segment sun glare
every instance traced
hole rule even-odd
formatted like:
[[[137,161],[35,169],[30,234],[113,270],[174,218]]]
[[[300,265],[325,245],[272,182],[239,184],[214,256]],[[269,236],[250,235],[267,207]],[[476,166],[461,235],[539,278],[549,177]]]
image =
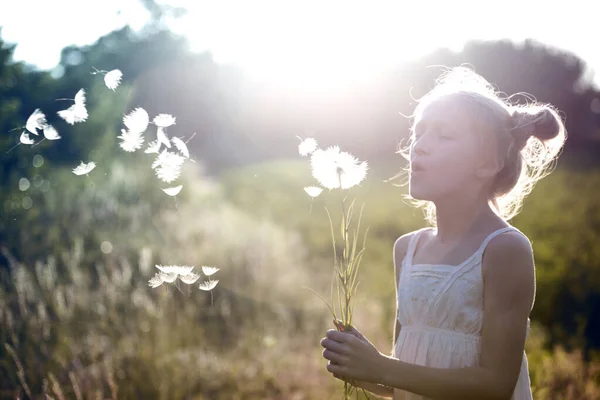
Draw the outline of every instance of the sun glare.
[[[407,39],[397,27],[394,13],[389,10],[385,12],[373,6],[351,7],[338,2],[324,2],[320,3],[300,2],[295,5],[285,2],[224,2],[200,4],[172,29],[187,36],[194,51],[210,50],[216,62],[236,64],[242,67],[248,76],[264,83],[296,90],[323,90],[340,88],[367,81],[385,68],[398,64],[407,53],[414,54],[406,45]],[[418,45],[412,37],[411,42],[413,47]]]

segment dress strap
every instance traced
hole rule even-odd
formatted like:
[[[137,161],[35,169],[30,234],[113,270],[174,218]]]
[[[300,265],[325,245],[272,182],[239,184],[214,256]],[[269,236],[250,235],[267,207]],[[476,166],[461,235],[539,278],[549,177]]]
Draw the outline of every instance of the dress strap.
[[[514,231],[519,233],[522,234],[519,230],[512,226],[508,226],[508,227],[498,229],[487,236],[483,241],[479,249],[477,250],[476,254],[482,255],[490,241],[497,236],[503,233],[510,231]]]
[[[415,232],[410,239],[405,257],[404,258],[406,265],[412,265],[413,261],[413,259],[416,249],[420,237],[424,230],[431,229],[430,227],[425,227],[415,231]]]

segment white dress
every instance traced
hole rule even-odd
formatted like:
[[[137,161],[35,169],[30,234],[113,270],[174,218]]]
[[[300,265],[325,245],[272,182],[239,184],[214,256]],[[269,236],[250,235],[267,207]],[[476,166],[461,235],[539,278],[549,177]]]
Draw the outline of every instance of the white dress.
[[[424,228],[417,232],[410,240],[405,258],[402,262],[401,272],[398,285],[398,320],[402,326],[394,350],[394,357],[404,362],[425,366],[441,368],[458,368],[478,365],[481,348],[480,342],[482,329],[483,302],[482,256],[488,242],[497,235],[510,230],[520,231],[513,227],[506,227],[491,233],[482,243],[479,249],[459,266],[445,265],[413,264],[412,260],[419,237]],[[524,351],[520,374],[511,400],[532,400],[527,358]],[[423,400],[427,398],[416,394],[396,389],[394,393],[394,400]],[[528,318],[528,325],[526,335],[530,334],[530,322]]]

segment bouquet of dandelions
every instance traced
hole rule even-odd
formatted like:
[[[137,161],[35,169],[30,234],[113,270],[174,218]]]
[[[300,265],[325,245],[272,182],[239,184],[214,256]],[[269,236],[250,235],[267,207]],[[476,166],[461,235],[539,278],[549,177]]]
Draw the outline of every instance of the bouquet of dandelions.
[[[340,238],[338,243],[333,222],[330,211],[325,207],[329,219],[333,246],[333,263],[334,277],[331,286],[331,305],[326,300],[312,289],[308,288],[323,300],[333,315],[333,323],[339,331],[346,331],[352,328],[353,303],[352,301],[358,285],[357,277],[363,255],[365,250],[368,227],[365,231],[361,248],[357,248],[360,231],[360,226],[364,205],[361,207],[358,219],[354,220],[355,204],[355,199],[348,204],[346,197],[342,196],[341,207]],[[365,179],[368,167],[367,162],[361,162],[351,154],[340,150],[339,146],[331,146],[324,150],[318,149],[316,140],[312,138],[303,139],[299,138],[301,142],[299,146],[299,155],[304,156],[310,155],[312,175],[322,187],[314,186],[304,187],[305,192],[312,198],[319,196],[325,187],[330,190],[337,189],[342,192],[355,186]],[[345,399],[349,399],[355,387],[345,382],[344,387]],[[333,281],[336,283],[337,302],[334,301]],[[356,226],[352,227],[355,220]]]

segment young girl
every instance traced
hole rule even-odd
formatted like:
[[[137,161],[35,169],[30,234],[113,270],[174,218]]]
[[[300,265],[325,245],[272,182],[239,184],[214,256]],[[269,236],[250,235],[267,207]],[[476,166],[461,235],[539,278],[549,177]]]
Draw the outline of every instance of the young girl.
[[[435,88],[420,100],[415,113],[409,152],[410,162],[409,195],[425,205],[429,222],[434,226],[403,235],[395,243],[393,252],[396,278],[397,310],[392,358],[382,354],[355,328],[345,333],[330,329],[321,342],[324,357],[329,360],[327,370],[335,376],[386,398],[401,399],[503,399],[524,400],[532,398],[527,359],[524,348],[529,329],[529,316],[535,298],[535,269],[530,240],[507,222],[518,213],[522,201],[536,182],[549,172],[567,136],[562,121],[551,105],[512,106],[502,100],[488,82],[468,69],[456,68],[439,79]]]

